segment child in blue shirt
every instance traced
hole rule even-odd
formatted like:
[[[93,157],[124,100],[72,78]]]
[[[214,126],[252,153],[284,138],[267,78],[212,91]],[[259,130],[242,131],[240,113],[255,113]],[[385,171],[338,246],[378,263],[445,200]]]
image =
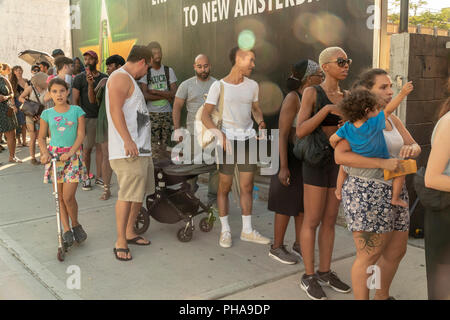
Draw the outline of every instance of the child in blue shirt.
[[[346,139],[349,143],[353,152],[366,157],[375,158],[382,158],[386,159],[390,158],[383,132],[386,126],[386,121],[389,117],[396,109],[404,98],[413,90],[412,82],[408,82],[403,87],[400,93],[386,106],[384,110],[380,110],[377,98],[369,91],[365,89],[357,89],[350,93],[341,103],[341,109],[347,121],[335,134],[330,137],[330,144],[334,149],[340,140]],[[408,204],[400,198],[401,193],[405,180],[405,176],[401,176],[393,179],[392,186],[392,197],[391,204],[408,208]],[[338,177],[336,191],[337,198],[341,201],[341,194],[342,186],[347,176],[341,165]]]
[[[52,183],[52,179],[56,179],[58,184],[58,191],[60,198],[60,205],[61,221],[64,229],[63,238],[68,247],[72,246],[74,240],[79,243],[83,242],[87,238],[86,234],[78,220],[78,206],[75,196],[78,183],[87,180],[87,171],[82,156],[82,143],[85,136],[85,125],[84,112],[79,106],[69,105],[67,101],[69,93],[67,82],[57,77],[50,81],[48,88],[51,97],[56,106],[46,110],[41,114],[40,119],[39,145],[41,153],[41,163],[45,165],[44,183]],[[53,177],[51,160],[54,155],[59,155],[59,159],[56,163],[57,177]],[[48,132],[50,132],[50,144],[47,149],[46,140]],[[72,229],[70,225],[69,217],[72,223]]]

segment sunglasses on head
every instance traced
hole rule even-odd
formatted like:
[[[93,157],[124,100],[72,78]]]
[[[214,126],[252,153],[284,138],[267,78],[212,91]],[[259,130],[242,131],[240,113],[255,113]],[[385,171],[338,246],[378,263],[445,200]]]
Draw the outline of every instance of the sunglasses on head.
[[[338,60],[327,62],[330,63],[338,63],[336,64],[340,67],[344,67],[347,63],[350,66],[352,63],[352,59],[345,59],[340,57],[338,58],[336,59]]]

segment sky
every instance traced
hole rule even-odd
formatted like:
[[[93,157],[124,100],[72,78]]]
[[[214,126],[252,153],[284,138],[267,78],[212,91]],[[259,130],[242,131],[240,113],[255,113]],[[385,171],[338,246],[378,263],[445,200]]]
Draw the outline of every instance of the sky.
[[[440,9],[448,7],[450,7],[450,0],[427,0],[428,4],[426,5],[426,9],[428,9],[432,11],[440,11]],[[392,1],[393,0],[389,0],[390,4]]]
[[[427,0],[428,2],[427,8],[431,8],[429,9],[434,10],[440,11],[439,10],[446,7],[450,7],[450,0]]]

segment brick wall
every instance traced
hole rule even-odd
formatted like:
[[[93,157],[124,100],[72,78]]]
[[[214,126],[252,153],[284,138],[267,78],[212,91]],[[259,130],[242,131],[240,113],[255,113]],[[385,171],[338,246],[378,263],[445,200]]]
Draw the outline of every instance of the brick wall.
[[[426,166],[431,148],[431,136],[437,120],[437,114],[439,109],[446,97],[447,80],[450,74],[450,50],[446,48],[446,42],[450,42],[450,37],[419,34],[394,34],[391,40],[390,74],[394,81],[400,77],[406,80],[413,81],[415,88],[404,103],[399,108],[397,114],[402,120],[413,137],[422,149],[422,153],[418,159],[418,167]],[[423,209],[419,205],[411,219],[411,229],[423,228]],[[410,196],[411,206],[417,198],[412,183],[414,177],[411,175],[407,177],[407,185]],[[394,85],[395,91],[401,90],[400,83]]]
[[[437,113],[440,107],[445,100],[446,94],[446,82],[449,75],[449,57],[450,50],[445,48],[446,42],[450,41],[450,37],[425,35],[419,34],[410,34],[408,79],[413,81],[416,89],[407,97],[406,114],[406,126],[415,139],[421,146],[423,150],[422,154],[418,161],[418,166],[425,166],[429,155],[431,134],[437,121]]]

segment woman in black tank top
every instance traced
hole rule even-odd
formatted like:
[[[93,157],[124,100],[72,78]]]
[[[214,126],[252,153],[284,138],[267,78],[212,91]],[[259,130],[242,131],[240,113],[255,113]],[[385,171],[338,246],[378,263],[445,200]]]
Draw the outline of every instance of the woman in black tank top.
[[[350,287],[341,281],[331,270],[331,260],[334,242],[336,217],[338,213],[339,203],[335,195],[336,183],[339,168],[336,164],[333,156],[328,163],[320,167],[312,167],[303,162],[304,200],[304,207],[305,211],[303,224],[301,232],[301,246],[305,268],[305,272],[301,280],[301,287],[312,300],[323,300],[327,298],[319,283],[326,284],[330,286],[338,292],[347,293],[351,291]],[[302,138],[310,134],[318,128],[324,132],[328,138],[337,131],[341,113],[336,105],[343,99],[344,95],[339,86],[339,81],[346,79],[351,61],[340,47],[326,48],[319,57],[319,63],[326,76],[324,81],[321,85],[305,90],[297,122],[296,133],[298,138]],[[320,261],[317,274],[314,269],[314,255],[316,231],[319,225]]]

